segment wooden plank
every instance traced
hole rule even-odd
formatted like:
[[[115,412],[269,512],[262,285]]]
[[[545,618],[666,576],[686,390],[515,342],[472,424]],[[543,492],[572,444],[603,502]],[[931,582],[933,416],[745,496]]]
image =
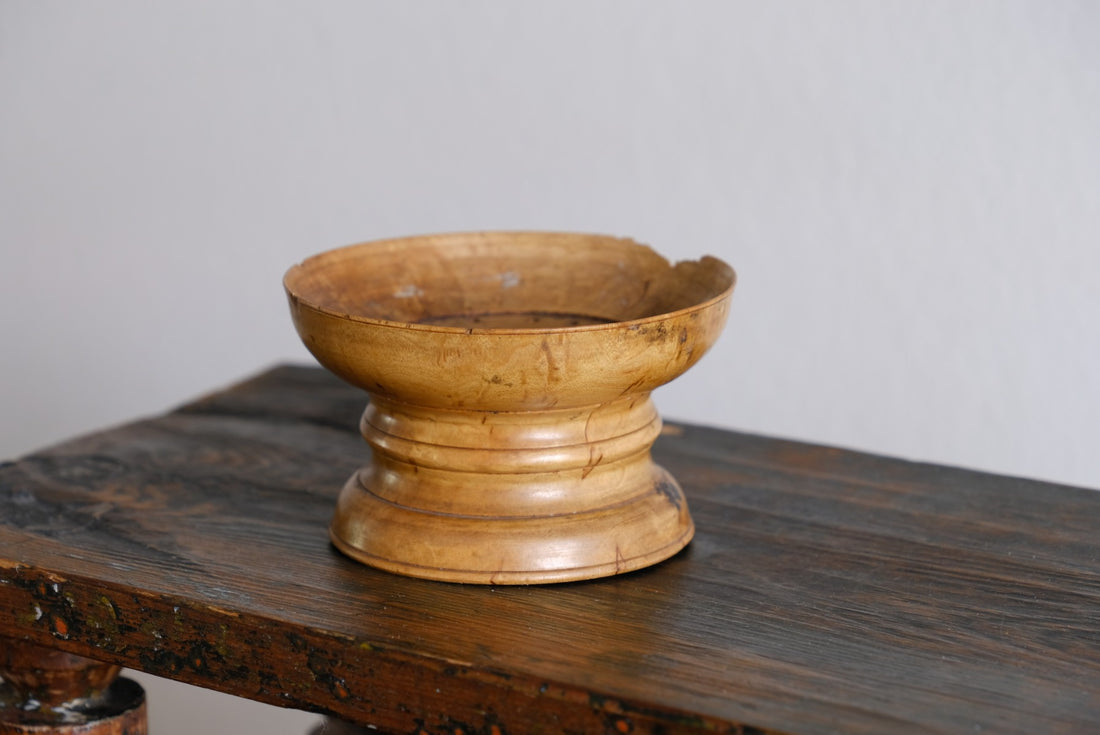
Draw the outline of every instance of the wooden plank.
[[[403,578],[357,565],[332,550],[325,532],[337,491],[367,451],[354,429],[365,398],[317,369],[282,367],[163,416],[81,438],[0,467],[0,628],[59,648],[257,700],[318,711],[397,732],[976,732],[1083,732],[1100,727],[1100,493],[692,426],[672,426],[655,446],[656,459],[680,479],[692,507],[698,534],[686,551],[657,567],[610,579],[543,587],[464,586]]]

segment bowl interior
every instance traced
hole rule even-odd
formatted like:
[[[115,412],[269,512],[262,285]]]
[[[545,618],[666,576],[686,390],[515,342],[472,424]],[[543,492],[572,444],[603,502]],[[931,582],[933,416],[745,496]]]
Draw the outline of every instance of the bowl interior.
[[[579,327],[637,320],[692,308],[721,297],[733,287],[734,273],[726,264],[712,257],[672,264],[648,247],[630,240],[604,236],[557,233],[493,232],[430,236],[373,242],[341,248],[312,257],[288,271],[284,284],[291,295],[316,309],[358,320],[423,324],[445,329],[549,329]]]

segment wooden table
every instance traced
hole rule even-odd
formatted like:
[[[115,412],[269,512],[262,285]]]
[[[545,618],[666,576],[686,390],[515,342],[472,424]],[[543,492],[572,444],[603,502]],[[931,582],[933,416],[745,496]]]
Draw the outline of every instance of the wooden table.
[[[316,368],[280,367],[160,417],[97,433],[0,466],[0,629],[5,635],[263,702],[322,712],[388,732],[471,733],[908,732],[1100,732],[1100,493],[694,426],[669,425],[654,449],[657,460],[681,480],[698,526],[697,536],[685,552],[654,568],[605,580],[540,587],[465,586],[403,578],[355,564],[334,551],[325,535],[336,492],[367,452],[355,428],[365,397]]]

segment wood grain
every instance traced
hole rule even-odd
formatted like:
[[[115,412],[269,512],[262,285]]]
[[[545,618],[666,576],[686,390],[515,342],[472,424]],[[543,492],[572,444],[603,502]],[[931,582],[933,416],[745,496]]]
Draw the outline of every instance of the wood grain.
[[[674,425],[655,444],[655,458],[679,478],[695,514],[697,535],[684,552],[655,567],[614,578],[546,587],[463,586],[400,577],[352,563],[329,546],[326,530],[336,493],[364,454],[355,426],[364,396],[317,369],[281,367],[162,416],[78,439],[0,467],[0,630],[63,650],[270,703],[318,711],[391,732],[465,733],[684,732],[1089,732],[1100,728],[1100,493],[693,426]]]
[[[612,236],[541,232],[473,232],[372,241],[327,251],[290,268],[284,280],[292,320],[304,344],[324,367],[371,394],[360,430],[371,450],[371,462],[346,482],[329,529],[334,545],[354,559],[388,571],[454,583],[521,584],[575,581],[623,573],[661,562],[688,544],[695,529],[676,478],[651,461],[650,448],[662,425],[649,393],[692,367],[715,342],[727,318],[736,274],[713,256],[672,264],[648,246]]]

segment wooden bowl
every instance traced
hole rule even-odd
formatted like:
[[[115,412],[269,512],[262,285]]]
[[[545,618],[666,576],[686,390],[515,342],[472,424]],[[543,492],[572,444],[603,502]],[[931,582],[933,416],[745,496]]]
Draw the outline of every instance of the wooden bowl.
[[[409,575],[447,581],[504,584],[555,582],[598,577],[639,569],[673,555],[692,539],[693,525],[679,485],[649,455],[662,426],[649,392],[686,371],[715,342],[726,320],[736,274],[713,256],[673,265],[652,250],[625,238],[561,233],[491,232],[428,236],[363,243],[323,253],[289,269],[284,281],[294,323],[307,348],[330,371],[371,394],[359,428],[372,450],[372,461],[350,479],[341,492],[330,531],[334,544],[346,554],[369,565]]]

